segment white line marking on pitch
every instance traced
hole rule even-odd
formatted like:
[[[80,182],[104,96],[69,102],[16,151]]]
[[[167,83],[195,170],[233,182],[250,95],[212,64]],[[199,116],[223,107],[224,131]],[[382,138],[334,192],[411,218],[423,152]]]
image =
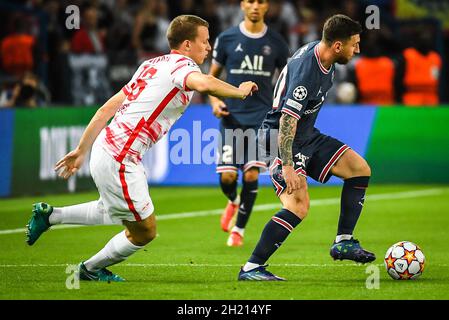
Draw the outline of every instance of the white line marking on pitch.
[[[412,191],[367,195],[366,197],[366,201],[377,201],[393,199],[406,199],[418,197],[435,196],[443,193],[449,189],[446,188],[437,188],[433,189],[429,189]],[[221,214],[224,209],[214,209],[212,210],[207,210],[187,212],[177,213],[162,215],[157,217],[157,221],[176,219],[189,218]],[[328,198],[326,199],[321,199],[311,200],[310,203],[311,207],[339,204],[341,198]],[[280,203],[271,203],[269,204],[261,204],[253,207],[253,212],[277,209],[281,207]],[[0,230],[0,235],[9,234],[23,233],[27,230],[24,228],[17,228],[19,229]],[[58,225],[51,228],[53,230],[84,227],[84,225]]]
[[[130,263],[126,263],[124,264],[120,264],[120,266],[129,267],[187,267],[208,267],[212,268],[231,267],[241,267],[241,264],[196,264],[184,263],[177,264],[173,263],[161,264],[152,264]],[[337,264],[270,264],[270,266],[279,267],[349,267],[362,267],[362,264],[341,264],[335,263]],[[20,267],[24,268],[31,267],[65,267],[70,264],[16,264],[18,265],[10,264],[6,264],[4,265],[0,265],[0,268],[7,268]],[[378,266],[382,266],[384,264],[374,264]]]
[[[233,267],[237,268],[242,266],[240,264],[196,264],[184,263],[177,264],[173,263],[163,264],[152,264],[130,263],[123,263],[119,266],[130,267],[142,267],[146,268],[157,267],[201,267],[210,268]],[[310,267],[314,268],[341,267],[366,267],[372,265],[380,267],[385,265],[383,263],[375,264],[371,264],[341,263],[337,262],[334,264],[294,264],[296,263],[288,264],[270,264],[270,266],[275,267],[298,267],[305,268]],[[41,267],[66,267],[71,264],[6,264],[4,265],[0,265],[0,268],[11,268],[18,267],[16,268]],[[434,264],[433,267],[449,267],[449,264]]]

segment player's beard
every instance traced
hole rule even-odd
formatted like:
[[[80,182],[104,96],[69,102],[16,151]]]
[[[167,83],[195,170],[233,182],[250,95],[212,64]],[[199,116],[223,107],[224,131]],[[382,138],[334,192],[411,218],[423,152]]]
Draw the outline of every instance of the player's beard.
[[[335,62],[336,62],[336,63],[344,65],[348,63],[351,59],[352,58],[348,58],[344,56],[340,56],[340,58],[339,56]]]

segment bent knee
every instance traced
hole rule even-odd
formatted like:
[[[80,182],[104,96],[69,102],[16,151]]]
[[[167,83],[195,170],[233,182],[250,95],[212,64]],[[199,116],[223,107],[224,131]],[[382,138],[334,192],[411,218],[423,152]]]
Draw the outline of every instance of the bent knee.
[[[257,181],[259,176],[259,173],[258,169],[249,169],[249,170],[245,172],[243,177],[244,181],[248,182],[252,182]]]
[[[310,202],[308,201],[303,201],[284,207],[293,213],[302,220],[303,220],[307,217],[309,210],[310,206]]]
[[[299,215],[298,215],[301,220],[304,220],[307,216],[309,211],[310,205],[308,201],[307,203],[303,203],[298,209],[299,211]]]
[[[157,235],[156,229],[155,227],[145,231],[144,240],[146,243],[146,244],[150,242],[155,239]]]
[[[146,233],[146,234],[141,236],[137,241],[139,246],[144,246],[146,245],[156,238],[156,234],[155,232],[153,233]]]
[[[358,168],[358,176],[371,176],[371,169],[368,163],[367,163],[365,159],[360,165]]]
[[[364,176],[371,176],[371,169],[369,165],[366,160],[362,158],[361,160],[356,162],[352,164],[350,168],[351,170],[351,177]]]
[[[220,174],[221,176],[220,178],[222,183],[227,184],[231,184],[235,182],[236,182],[237,178],[237,173],[235,172],[225,172]]]
[[[136,232],[130,233],[131,241],[134,244],[138,246],[144,246],[146,245],[156,238],[157,233],[155,227]]]

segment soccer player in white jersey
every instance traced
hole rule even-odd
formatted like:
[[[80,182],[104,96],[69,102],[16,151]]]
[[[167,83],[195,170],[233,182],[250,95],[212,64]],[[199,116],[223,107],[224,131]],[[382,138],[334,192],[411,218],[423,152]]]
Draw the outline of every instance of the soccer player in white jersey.
[[[208,22],[198,17],[190,15],[181,15],[172,20],[167,32],[167,37],[171,50],[170,54],[160,56],[143,62],[129,82],[97,111],[84,132],[77,147],[56,163],[55,170],[59,170],[59,176],[67,179],[79,169],[91,149],[90,167],[91,173],[100,195],[99,200],[77,205],[57,208],[45,203],[37,203],[33,205],[33,214],[27,226],[27,244],[32,245],[51,225],[64,224],[98,225],[123,224],[125,229],[110,240],[103,249],[89,259],[79,264],[79,276],[81,280],[108,281],[123,281],[124,279],[105,268],[123,261],[154,239],[156,234],[156,222],[143,165],[140,161],[144,153],[154,144],[164,136],[185,110],[191,100],[194,90],[203,93],[225,97],[244,99],[257,89],[257,85],[250,81],[241,83],[238,88],[209,75],[202,74],[198,65],[203,63],[211,49],[209,42]],[[111,124],[106,123],[114,116]]]

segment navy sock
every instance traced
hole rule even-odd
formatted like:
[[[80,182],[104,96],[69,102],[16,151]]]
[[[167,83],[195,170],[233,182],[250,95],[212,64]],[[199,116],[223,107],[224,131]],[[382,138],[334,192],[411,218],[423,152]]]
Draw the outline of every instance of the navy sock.
[[[221,174],[220,176],[220,185],[223,192],[230,201],[234,201],[236,199],[237,195],[237,180],[230,184],[224,183],[221,178]]]
[[[249,262],[263,265],[270,257],[281,245],[283,242],[292,231],[301,221],[301,219],[287,209],[283,208],[274,216],[271,219],[266,225],[263,231],[260,239],[249,260]]]
[[[346,234],[352,234],[362,210],[365,198],[365,193],[368,186],[370,176],[362,176],[360,177],[356,177],[350,178],[345,180],[344,183],[341,196],[341,209],[338,227],[337,235]]]
[[[257,196],[258,186],[258,180],[248,182],[243,180],[243,185],[242,190],[240,194],[240,206],[238,212],[236,223],[237,227],[244,229],[248,221],[254,205]]]

